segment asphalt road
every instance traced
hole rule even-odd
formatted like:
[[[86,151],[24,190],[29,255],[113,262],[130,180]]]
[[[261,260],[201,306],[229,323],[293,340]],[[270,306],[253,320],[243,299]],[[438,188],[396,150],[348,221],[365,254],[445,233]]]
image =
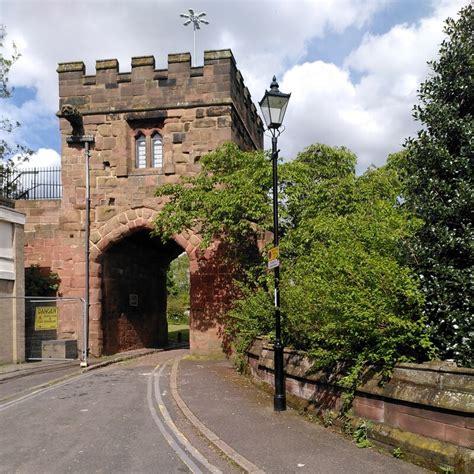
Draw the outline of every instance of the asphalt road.
[[[34,384],[76,368],[66,368],[29,377],[11,378],[0,385],[0,409],[0,473],[50,474],[63,473],[230,473],[242,472],[241,466],[254,473],[363,474],[389,473],[394,474],[423,473],[422,469],[371,449],[358,449],[351,441],[317,424],[308,422],[291,409],[281,413],[273,413],[271,397],[237,374],[228,361],[189,358],[179,361],[188,351],[176,350],[156,353],[81,374],[69,373],[70,378],[49,387],[32,389]]]
[[[11,397],[26,393],[33,388],[49,383],[54,380],[56,380],[81,372],[78,361],[54,364],[37,369],[33,371],[19,371],[6,374],[0,374],[0,404]],[[31,364],[34,368],[34,363]]]
[[[169,377],[165,376],[164,370],[170,370],[165,361],[177,356],[176,352],[164,352],[89,372],[71,379],[64,383],[29,394],[0,404],[0,473],[63,473],[67,472],[108,473],[237,472],[196,434],[192,432],[186,421],[173,405],[169,389]],[[182,429],[188,430],[186,437],[187,445],[180,443]]]

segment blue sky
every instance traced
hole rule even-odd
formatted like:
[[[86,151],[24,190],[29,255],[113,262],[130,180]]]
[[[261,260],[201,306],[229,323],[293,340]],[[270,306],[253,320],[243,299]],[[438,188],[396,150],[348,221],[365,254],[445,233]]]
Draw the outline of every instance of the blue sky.
[[[198,32],[197,62],[202,63],[203,50],[231,48],[255,103],[260,99],[273,74],[277,74],[281,90],[292,94],[280,146],[283,155],[290,159],[306,146],[315,142],[348,146],[359,156],[359,172],[372,164],[383,165],[388,154],[400,149],[406,137],[414,135],[419,127],[411,118],[411,110],[416,100],[416,90],[428,72],[426,61],[436,58],[445,17],[456,15],[466,0],[213,0],[192,2],[177,0],[0,0],[0,21],[6,25],[8,35],[4,54],[8,54],[10,42],[15,41],[23,56],[11,69],[10,82],[16,89],[12,99],[2,101],[0,114],[22,122],[22,127],[13,134],[15,139],[40,152],[32,161],[35,165],[59,163],[59,130],[55,113],[58,107],[56,66],[58,62],[84,60],[88,73],[94,74],[95,59],[118,58],[122,72],[130,70],[130,57],[152,54],[157,58],[157,67],[166,67],[167,53],[192,51],[192,29],[183,27],[179,15],[190,7],[207,13],[210,24]]]
[[[311,61],[317,58],[326,62],[331,62],[341,67],[345,58],[354,48],[354,45],[360,44],[365,33],[369,32],[373,34],[381,35],[390,31],[390,29],[399,24],[412,24],[429,15],[433,12],[433,3],[429,0],[394,0],[386,3],[384,7],[375,12],[365,29],[354,26],[349,27],[342,33],[329,32],[322,38],[314,38],[309,42],[308,51],[304,59],[306,61]],[[358,80],[358,75],[354,75],[354,79]]]

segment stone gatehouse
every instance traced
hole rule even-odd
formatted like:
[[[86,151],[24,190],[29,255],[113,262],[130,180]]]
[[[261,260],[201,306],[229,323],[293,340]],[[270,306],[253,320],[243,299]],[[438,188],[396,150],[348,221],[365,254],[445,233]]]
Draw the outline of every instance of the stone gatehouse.
[[[191,351],[208,353],[222,350],[222,311],[228,302],[232,279],[231,271],[218,262],[218,243],[202,252],[199,235],[186,232],[163,244],[159,238],[149,238],[153,220],[163,205],[162,199],[154,196],[156,188],[166,183],[177,183],[181,177],[198,172],[200,156],[231,140],[245,149],[258,149],[263,147],[263,126],[230,50],[205,51],[203,67],[191,67],[190,53],[168,55],[168,69],[155,69],[155,58],[150,56],[132,58],[131,72],[119,72],[118,60],[97,60],[95,75],[88,75],[82,62],[63,63],[58,66],[60,106],[72,105],[82,114],[85,134],[94,137],[90,158],[91,216],[90,242],[91,252],[90,279],[90,350],[92,354],[112,353],[128,349],[165,344],[167,336],[166,307],[166,271],[170,262],[184,251],[189,257],[191,286],[190,341]],[[27,215],[25,230],[25,265],[36,264],[58,273],[61,279],[60,291],[63,296],[85,296],[85,272],[84,239],[86,182],[83,146],[67,143],[72,128],[66,118],[60,117],[63,196],[61,200],[17,201],[17,208]],[[61,319],[60,335],[80,334],[80,318],[71,314]],[[129,295],[137,295],[132,306]]]

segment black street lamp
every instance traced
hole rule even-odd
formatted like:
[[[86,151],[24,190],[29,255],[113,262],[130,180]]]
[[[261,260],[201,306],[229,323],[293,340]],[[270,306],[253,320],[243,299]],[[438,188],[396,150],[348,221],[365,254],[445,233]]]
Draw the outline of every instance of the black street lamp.
[[[279,91],[279,86],[274,75],[270,88],[259,103],[265,121],[268,129],[272,135],[272,155],[273,177],[273,220],[274,248],[278,250],[279,242],[278,207],[278,179],[277,168],[278,156],[277,139],[280,134],[280,130],[291,94],[285,94]],[[274,402],[274,411],[282,411],[286,410],[286,403],[283,354],[283,345],[281,335],[280,289],[279,284],[280,276],[279,261],[276,261],[274,268],[274,303],[275,325],[274,364],[275,389]],[[279,251],[275,250],[278,256]]]

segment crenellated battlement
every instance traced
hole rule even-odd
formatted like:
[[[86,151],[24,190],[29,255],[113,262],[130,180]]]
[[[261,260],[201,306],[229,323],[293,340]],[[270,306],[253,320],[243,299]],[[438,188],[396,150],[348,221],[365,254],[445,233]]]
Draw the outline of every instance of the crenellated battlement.
[[[203,75],[203,66],[191,67],[191,53],[176,53],[168,55],[168,69],[155,70],[155,56],[146,56],[132,57],[131,62],[131,69],[147,67],[152,73],[148,79],[153,79],[153,73],[162,73],[174,68],[169,65],[176,64],[185,64],[190,70],[190,76],[199,76]],[[221,61],[232,63],[235,68],[236,64],[232,52],[228,49],[223,50],[216,50],[204,51],[204,67],[212,65],[217,61]],[[66,73],[74,73],[81,72],[82,76],[86,76],[86,68],[82,61],[75,61],[58,64],[57,72],[61,74]],[[109,70],[114,70],[118,75],[130,73],[119,73],[119,64],[117,59],[105,59],[96,61],[96,75],[98,71]],[[73,77],[62,77],[60,74],[60,80],[63,79],[67,80]],[[87,76],[88,77],[96,77],[94,76]]]
[[[256,148],[261,147],[263,125],[230,49],[204,51],[204,66],[192,67],[190,53],[168,54],[168,67],[164,69],[156,69],[155,56],[140,56],[131,58],[131,70],[127,72],[120,72],[118,59],[108,59],[96,60],[95,75],[87,74],[85,63],[78,61],[58,64],[60,105],[70,104],[78,108],[83,115],[105,114],[113,111],[117,113],[140,112],[159,109],[166,110],[177,108],[204,107],[220,105],[232,106],[235,114],[239,116],[241,124]]]

